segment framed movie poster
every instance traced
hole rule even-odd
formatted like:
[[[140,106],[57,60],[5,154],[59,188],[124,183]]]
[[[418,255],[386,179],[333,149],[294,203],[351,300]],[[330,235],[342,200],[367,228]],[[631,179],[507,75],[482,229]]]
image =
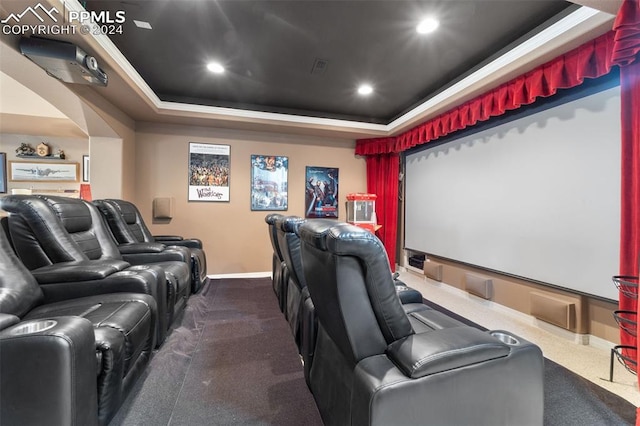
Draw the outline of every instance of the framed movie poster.
[[[306,171],[305,214],[305,218],[338,218],[338,168],[317,167],[307,166]]]
[[[230,198],[229,184],[230,162],[230,145],[221,145],[190,142],[189,145],[189,178],[188,201],[228,202]]]
[[[251,155],[251,210],[288,210],[288,158],[284,156]]]

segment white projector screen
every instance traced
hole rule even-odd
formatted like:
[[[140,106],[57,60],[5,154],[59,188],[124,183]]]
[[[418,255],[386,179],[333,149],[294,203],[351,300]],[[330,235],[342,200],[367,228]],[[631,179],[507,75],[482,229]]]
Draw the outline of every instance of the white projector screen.
[[[610,277],[618,273],[620,218],[620,90],[617,86],[444,144],[407,155],[405,179],[405,248],[470,264],[616,301],[619,295]]]

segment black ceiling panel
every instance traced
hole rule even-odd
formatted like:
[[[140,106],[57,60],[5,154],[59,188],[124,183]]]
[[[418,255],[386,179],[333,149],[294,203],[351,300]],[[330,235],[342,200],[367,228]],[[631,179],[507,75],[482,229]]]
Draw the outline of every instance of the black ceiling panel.
[[[575,6],[563,0],[442,0],[438,1],[398,0],[307,1],[193,0],[94,1],[88,0],[85,8],[96,11],[126,11],[122,34],[109,37],[161,100],[380,123],[387,123],[421,102],[543,25],[548,25]],[[429,35],[419,35],[414,28],[425,15],[436,15],[440,21],[440,29]],[[207,61],[216,60],[224,64],[227,71],[219,76],[206,70]],[[362,81],[374,85],[374,93],[367,97],[358,96],[355,91]],[[151,23],[151,30],[135,27],[134,20]]]

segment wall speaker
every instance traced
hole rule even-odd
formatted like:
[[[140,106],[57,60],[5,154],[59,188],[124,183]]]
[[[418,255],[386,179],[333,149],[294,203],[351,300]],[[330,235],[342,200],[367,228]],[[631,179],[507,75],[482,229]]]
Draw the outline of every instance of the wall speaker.
[[[429,261],[425,261],[423,264],[424,275],[431,279],[442,282],[443,269],[443,265],[438,263]]]
[[[173,215],[173,199],[169,197],[158,197],[153,199],[153,219],[157,219],[162,220],[172,219]]]
[[[538,319],[558,326],[568,330],[574,330],[576,325],[576,310],[575,303],[560,299],[544,293],[530,292],[530,301],[531,315]]]
[[[487,300],[491,299],[492,295],[492,279],[468,273],[465,273],[465,290],[469,293]]]

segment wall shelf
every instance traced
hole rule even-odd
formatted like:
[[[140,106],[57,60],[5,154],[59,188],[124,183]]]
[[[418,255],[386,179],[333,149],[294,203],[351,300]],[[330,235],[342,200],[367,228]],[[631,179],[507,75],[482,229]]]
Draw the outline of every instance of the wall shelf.
[[[16,155],[17,158],[21,158],[33,160],[56,160],[67,161],[66,157],[64,158],[59,157],[61,156],[53,155],[42,156],[34,155]]]

